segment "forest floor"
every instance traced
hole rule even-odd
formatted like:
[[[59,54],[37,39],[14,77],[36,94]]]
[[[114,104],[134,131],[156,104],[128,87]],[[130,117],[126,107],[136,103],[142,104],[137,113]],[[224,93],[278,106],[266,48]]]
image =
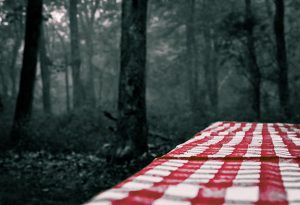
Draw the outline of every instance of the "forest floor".
[[[71,205],[82,204],[98,193],[115,185],[141,169],[148,164],[155,158],[151,155],[144,156],[134,160],[124,161],[121,163],[115,163],[109,162],[105,159],[94,155],[73,153],[65,154],[52,154],[46,151],[26,152],[19,153],[11,151],[0,155],[0,205],[36,205],[40,204],[47,205]]]
[[[0,147],[0,205],[77,205],[86,202],[98,193],[115,185],[137,172],[151,162],[155,157],[163,155],[179,143],[186,141],[186,137],[191,137],[191,133],[179,133],[166,131],[164,125],[161,120],[151,120],[158,123],[152,125],[151,132],[148,137],[149,142],[149,154],[133,159],[124,160],[118,163],[114,160],[108,160],[110,151],[113,151],[112,145],[117,141],[113,131],[115,127],[115,122],[108,119],[102,114],[102,110],[88,110],[84,109],[74,112],[58,116],[50,115],[50,116],[37,113],[35,115],[26,131],[28,135],[22,141],[21,145],[13,151],[8,151],[4,152]],[[8,138],[12,120],[13,112],[8,111],[0,116],[0,145]],[[170,125],[169,119],[166,122]]]

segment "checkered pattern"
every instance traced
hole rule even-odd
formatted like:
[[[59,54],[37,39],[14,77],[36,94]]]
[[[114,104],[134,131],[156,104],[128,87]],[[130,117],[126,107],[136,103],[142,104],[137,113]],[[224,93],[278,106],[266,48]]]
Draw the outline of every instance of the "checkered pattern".
[[[189,140],[163,156],[154,160],[151,164],[136,174],[109,190],[101,193],[85,205],[117,205],[121,204],[130,205],[189,205],[212,204],[285,204],[300,204],[300,125],[276,123],[248,123],[226,122],[216,122]]]

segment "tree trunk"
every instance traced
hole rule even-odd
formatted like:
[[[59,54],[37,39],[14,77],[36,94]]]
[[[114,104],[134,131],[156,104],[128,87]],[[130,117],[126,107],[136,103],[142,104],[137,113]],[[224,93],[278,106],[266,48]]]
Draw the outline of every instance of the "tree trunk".
[[[51,91],[50,93],[51,88],[50,81],[51,81],[50,76],[49,66],[50,62],[48,57],[47,54],[46,44],[44,32],[44,28],[42,27],[46,26],[42,24],[41,30],[40,43],[40,50],[39,54],[40,60],[40,64],[42,83],[43,103],[43,108],[45,113],[50,114],[51,114],[52,110],[51,101]]]
[[[265,5],[267,14],[270,19],[273,17],[272,9],[270,0],[265,0]]]
[[[216,3],[214,0],[204,0],[202,9],[204,14],[203,19],[207,19],[203,24],[203,29],[204,45],[205,43],[204,50],[204,71],[206,87],[206,92],[210,105],[212,115],[213,119],[217,118],[218,114],[218,68],[217,70],[218,62],[217,51],[215,46],[216,40],[216,36],[214,27],[215,23],[214,19],[214,15]]]
[[[134,155],[138,155],[147,151],[148,148],[147,143],[147,136],[148,132],[146,114],[145,90],[146,58],[146,34],[147,4],[147,0],[128,0],[122,2],[121,50],[121,62],[119,84],[119,88],[118,109],[119,113],[118,120],[118,132],[120,137],[124,140],[130,142],[130,145],[135,152]]]
[[[81,106],[83,97],[82,96],[82,91],[83,93],[80,77],[80,71],[81,63],[79,37],[78,25],[77,12],[78,14],[77,4],[78,0],[70,0],[69,18],[70,22],[70,27],[71,47],[71,60],[72,70],[73,90],[73,100],[74,108],[77,108]]]
[[[218,63],[218,59],[217,54],[218,56],[215,46],[215,42],[214,37],[213,37],[210,42],[212,49],[212,54],[211,59],[212,59],[210,67],[211,73],[210,78],[211,86],[209,91],[210,101],[212,109],[214,116],[212,116],[216,119],[218,116],[219,111],[218,106],[219,102],[218,83],[218,67],[217,69]]]
[[[4,107],[2,100],[2,96],[0,92],[0,114],[3,112],[4,108]]]
[[[66,107],[67,113],[69,113],[71,109],[70,106],[70,98],[69,83],[69,72],[68,63],[67,65],[68,59],[66,55],[65,58],[65,81],[66,97]]]
[[[28,1],[27,6],[25,44],[23,56],[23,60],[21,74],[20,82],[19,91],[16,104],[15,112],[13,124],[11,132],[11,146],[15,145],[20,141],[21,135],[25,134],[23,128],[27,126],[31,116],[32,108],[33,97],[35,78],[37,65],[38,49],[38,45],[40,34],[40,30],[42,19],[42,0],[36,0],[34,1]]]
[[[103,88],[103,83],[104,85],[103,80],[104,80],[103,75],[103,71],[100,70],[99,73],[98,77],[99,81],[99,85],[98,96],[99,94],[98,100],[99,106],[102,107],[102,94],[104,89]]]
[[[218,71],[216,67],[217,67],[217,56],[215,46],[214,34],[214,30],[211,27],[212,23],[210,22],[206,22],[205,25],[203,33],[204,35],[205,46],[205,50],[204,57],[205,55],[204,64],[205,77],[206,87],[206,93],[207,93],[211,109],[212,112],[214,116],[212,117],[216,117],[218,114]]]
[[[69,84],[70,86],[69,79],[69,60],[68,55],[69,57],[69,51],[64,41],[64,38],[57,32],[56,31],[57,36],[60,40],[61,45],[61,49],[65,51],[64,54],[64,65],[65,77],[65,81],[66,99],[65,101],[66,105],[66,109],[67,113],[69,113],[71,109],[70,101],[70,91]]]
[[[189,98],[194,126],[196,126],[199,121],[199,117],[203,116],[203,99],[201,96],[201,91],[199,88],[199,74],[197,56],[198,58],[198,52],[196,39],[195,34],[195,0],[187,0],[186,9],[187,14],[186,25],[186,47],[187,51],[186,55],[187,55],[188,74],[188,78],[187,80],[189,84],[188,86],[189,90]]]
[[[8,90],[6,77],[4,71],[3,73],[3,69],[2,64],[0,64],[1,68],[0,66],[0,76],[1,82],[2,86],[1,84],[2,90],[2,97],[7,98],[8,96]]]
[[[276,39],[276,45],[277,51],[276,55],[279,73],[278,78],[278,86],[280,105],[282,110],[285,117],[290,118],[291,116],[289,101],[289,96],[288,75],[288,71],[287,54],[286,50],[285,33],[284,19],[285,11],[284,1],[282,0],[275,0],[275,6],[274,27],[274,31]]]
[[[93,36],[92,33],[93,32],[92,30],[88,33],[86,33],[87,50],[87,54],[88,74],[88,85],[87,83],[88,88],[87,91],[88,91],[87,95],[88,99],[88,103],[91,108],[95,108],[96,106],[95,86],[94,78],[95,76],[95,71],[94,66],[92,62],[92,58],[94,54]]]
[[[22,40],[20,39],[18,35],[16,35],[15,40],[13,47],[12,53],[12,57],[10,65],[10,74],[12,85],[12,99],[15,99],[17,94],[17,80],[16,63],[18,55],[18,52],[20,48]]]
[[[95,68],[92,62],[92,58],[94,54],[94,46],[93,42],[94,32],[94,24],[96,12],[99,6],[100,2],[101,1],[94,0],[96,1],[92,1],[92,5],[87,6],[89,2],[85,2],[82,4],[82,8],[83,12],[80,12],[80,16],[81,24],[85,31],[84,35],[86,42],[86,54],[88,70],[87,94],[87,102],[90,108],[95,108],[97,103],[95,85]]]
[[[259,120],[261,116],[260,105],[261,98],[260,97],[260,91],[261,77],[260,70],[258,66],[257,61],[255,47],[255,42],[253,34],[254,22],[251,5],[251,0],[245,0],[245,24],[247,40],[247,49],[248,63],[248,67],[251,78],[250,82],[252,86],[252,108],[255,114],[255,119]]]

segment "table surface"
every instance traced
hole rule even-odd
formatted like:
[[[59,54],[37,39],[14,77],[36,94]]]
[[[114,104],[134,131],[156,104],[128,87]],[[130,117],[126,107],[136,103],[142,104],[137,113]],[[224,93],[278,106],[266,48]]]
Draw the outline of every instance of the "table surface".
[[[257,123],[235,122],[216,122],[197,134],[185,143],[179,145],[168,153],[156,159],[146,167],[131,177],[112,188],[99,194],[85,205],[151,205],[174,205],[231,204],[300,204],[300,125],[281,123]]]

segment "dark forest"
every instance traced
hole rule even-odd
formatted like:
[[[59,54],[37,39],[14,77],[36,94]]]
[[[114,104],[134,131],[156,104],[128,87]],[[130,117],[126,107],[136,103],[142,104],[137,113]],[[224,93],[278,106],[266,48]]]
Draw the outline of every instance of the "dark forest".
[[[300,1],[291,0],[103,0],[0,0],[0,204],[81,204],[100,191],[111,187],[140,169],[156,157],[167,152],[212,123],[218,121],[279,122],[300,123],[300,46]]]

